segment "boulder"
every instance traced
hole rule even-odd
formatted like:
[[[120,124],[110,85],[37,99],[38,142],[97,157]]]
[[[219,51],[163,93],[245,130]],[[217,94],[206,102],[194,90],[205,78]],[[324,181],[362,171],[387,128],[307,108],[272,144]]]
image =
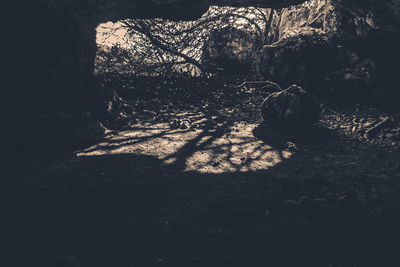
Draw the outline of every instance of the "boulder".
[[[377,77],[377,68],[375,62],[370,59],[365,59],[352,63],[349,61],[349,65],[331,73],[326,76],[321,87],[323,91],[320,93],[340,104],[345,104],[357,102],[361,100],[373,99],[376,101],[382,100],[384,96],[382,91],[380,89]]]
[[[260,40],[257,39],[255,34],[250,31],[243,30],[232,27],[223,27],[225,28],[213,30],[210,34],[208,41],[203,45],[202,63],[212,70],[222,69],[226,72],[231,73],[239,73],[251,71],[253,66],[252,66],[255,59],[256,51],[259,51],[259,46]]]
[[[274,17],[273,25],[278,25],[274,35],[275,44],[264,46],[261,57],[260,72],[263,80],[271,80],[285,86],[296,83],[309,90],[321,90],[322,95],[332,97],[338,102],[346,102],[350,104],[357,102],[374,102],[397,105],[400,94],[397,84],[397,74],[400,63],[400,52],[398,48],[400,44],[400,0],[381,1],[331,0],[313,0],[300,5],[285,8]]]
[[[314,0],[312,1],[308,1],[302,4],[292,6],[282,9],[282,12],[279,18],[274,18],[275,20],[279,20],[279,26],[278,31],[280,40],[290,36],[300,35],[299,33],[313,29],[318,29],[329,34],[334,33],[337,29],[338,19],[336,9],[331,0]]]
[[[294,132],[303,130],[309,128],[319,120],[319,111],[317,106],[310,95],[302,88],[296,85],[293,85],[283,91],[271,93],[262,103],[261,110],[262,116],[265,124],[271,128],[278,130],[282,130]]]
[[[276,82],[284,86],[288,86],[295,83],[303,86],[312,87],[322,75],[328,72],[333,68],[331,64],[334,60],[337,54],[337,46],[331,41],[330,37],[320,30],[316,29],[310,29],[293,36],[289,36],[271,45],[264,45],[262,52],[262,60],[260,73],[264,79]]]

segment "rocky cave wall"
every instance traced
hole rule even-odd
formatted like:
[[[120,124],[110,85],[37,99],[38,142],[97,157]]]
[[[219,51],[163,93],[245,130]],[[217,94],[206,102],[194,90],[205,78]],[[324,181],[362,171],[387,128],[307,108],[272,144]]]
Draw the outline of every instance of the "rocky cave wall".
[[[6,70],[3,89],[4,100],[1,115],[6,134],[5,143],[17,143],[29,137],[47,141],[51,137],[57,141],[63,141],[63,134],[89,118],[80,118],[71,125],[70,117],[76,117],[72,112],[92,111],[92,116],[99,116],[95,112],[104,109],[104,99],[107,93],[99,91],[93,83],[93,72],[96,49],[95,30],[98,24],[111,20],[115,21],[126,18],[159,17],[176,20],[192,20],[201,16],[207,9],[209,5],[255,6],[281,8],[304,2],[303,0],[220,0],[216,1],[208,0],[195,1],[189,0],[71,0],[38,0],[24,1],[6,0],[1,2],[2,17],[5,22],[3,64]],[[275,47],[266,48],[264,55],[265,70],[310,58],[309,53],[318,51],[325,56],[326,51],[336,50],[332,56],[337,57],[336,47],[344,44],[349,51],[356,51],[357,57],[372,53],[377,65],[386,66],[387,63],[398,63],[398,53],[397,49],[399,0],[364,1],[360,4],[354,0],[316,0],[317,6],[312,13],[302,7],[285,10],[281,23],[281,30],[299,28],[306,26],[310,28],[321,28],[321,22],[323,34],[306,37],[304,42],[298,42],[299,39],[282,38]],[[324,63],[319,61],[290,69],[288,73],[306,73],[310,75]],[[385,72],[382,67],[379,71],[395,76],[398,69],[393,67]],[[336,34],[330,34],[328,30],[331,24],[337,28]],[[274,55],[280,61],[271,64],[269,55]],[[285,42],[292,44],[293,49],[286,45],[285,49],[281,49]],[[274,75],[265,71],[266,76]],[[295,23],[292,16],[298,17]],[[314,37],[319,41],[314,43]],[[290,62],[284,60],[289,57]]]
[[[15,144],[27,138],[42,140],[53,138],[56,142],[63,141],[63,134],[68,135],[70,131],[89,118],[80,117],[75,114],[90,110],[92,116],[102,116],[101,112],[104,108],[104,98],[110,97],[110,92],[99,91],[94,84],[93,72],[96,49],[96,28],[100,23],[128,18],[146,18],[159,17],[175,20],[192,20],[198,18],[208,9],[209,5],[225,5],[246,6],[251,5],[281,7],[299,3],[304,0],[260,0],[256,1],[242,0],[200,0],[62,0],[58,1],[48,0],[34,0],[24,1],[6,0],[1,2],[2,17],[5,22],[3,64],[6,70],[3,89],[4,101],[1,114],[4,128],[8,129],[4,143]],[[6,142],[9,138],[13,142]]]
[[[397,85],[396,73],[400,70],[400,55],[398,47],[400,47],[400,0],[384,1],[319,0],[312,0],[300,5],[283,9],[281,14],[273,19],[279,26],[279,35],[275,44],[264,46],[262,69],[264,78],[273,80],[285,86],[296,83],[306,87],[310,90],[318,91],[325,96],[342,103],[352,103],[364,100],[377,103],[390,103],[396,105],[400,95],[400,91]]]

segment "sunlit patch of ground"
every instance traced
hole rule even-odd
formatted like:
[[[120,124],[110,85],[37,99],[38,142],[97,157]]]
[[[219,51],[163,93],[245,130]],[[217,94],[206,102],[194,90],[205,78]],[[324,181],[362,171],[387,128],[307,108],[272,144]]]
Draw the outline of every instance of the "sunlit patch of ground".
[[[252,131],[258,125],[252,124],[238,124],[228,129],[230,130],[222,136],[214,140],[209,144],[203,148],[194,152],[187,160],[186,165],[186,170],[191,171],[197,171],[207,173],[238,172],[256,171],[265,170],[292,156],[290,151],[282,151],[262,142],[254,137]]]
[[[130,129],[108,136],[105,141],[77,153],[77,157],[86,156],[94,156],[116,154],[128,154],[154,156],[163,161],[165,165],[171,165],[186,171],[194,171],[206,173],[243,172],[267,170],[283,160],[291,157],[292,153],[286,150],[276,148],[254,137],[252,132],[257,125],[237,122],[230,124],[223,122],[217,122],[213,119],[196,117],[198,122],[182,128],[172,127],[171,123],[138,124],[132,125]]]

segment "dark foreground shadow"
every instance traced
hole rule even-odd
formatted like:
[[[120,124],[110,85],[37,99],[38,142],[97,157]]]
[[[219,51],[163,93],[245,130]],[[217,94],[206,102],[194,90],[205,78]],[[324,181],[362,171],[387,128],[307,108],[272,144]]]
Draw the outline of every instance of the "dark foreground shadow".
[[[359,171],[359,176],[354,177],[346,172],[355,166],[338,166],[339,170],[324,169],[325,164],[332,164],[332,156],[345,154],[342,149],[332,146],[329,151],[331,157],[323,158],[322,151],[317,165],[313,154],[300,153],[264,172],[209,174],[186,172],[166,166],[156,158],[126,154],[74,158],[30,179],[4,197],[1,209],[1,230],[4,266],[144,266],[396,266],[399,262],[399,222],[396,207],[385,201],[379,193],[377,185],[384,186],[387,182],[377,181]]]

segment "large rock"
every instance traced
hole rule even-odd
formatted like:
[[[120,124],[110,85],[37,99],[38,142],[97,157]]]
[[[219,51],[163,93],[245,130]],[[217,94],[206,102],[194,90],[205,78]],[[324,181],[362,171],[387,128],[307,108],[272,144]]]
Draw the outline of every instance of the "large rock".
[[[357,55],[353,53],[354,63],[350,58],[348,65],[338,70],[328,74],[321,86],[323,89],[319,93],[324,96],[328,97],[338,103],[347,104],[362,100],[368,101],[368,99],[373,97],[378,100],[383,100],[383,91],[379,90],[380,86],[377,76],[377,72],[376,63],[370,59],[357,60]]]
[[[380,1],[370,0],[361,1],[357,0],[312,0],[299,5],[284,8],[280,16],[276,16],[274,20],[279,22],[279,36],[278,40],[291,36],[296,35],[311,28],[320,30],[327,34],[333,34],[340,37],[343,40],[358,40],[376,33],[387,34],[391,35],[394,31],[398,31],[398,26],[400,22],[400,0],[384,0]],[[377,39],[376,42],[381,42]]]
[[[330,37],[320,30],[311,29],[303,32],[297,35],[288,36],[273,44],[264,46],[262,53],[262,68],[260,72],[264,79],[271,80],[284,86],[288,86],[295,83],[305,87],[312,87],[317,80],[332,68],[332,63],[337,53],[337,49]]]
[[[278,40],[286,38],[286,37],[298,35],[305,31],[313,30],[317,29],[327,34],[333,33],[337,31],[338,20],[336,10],[331,1],[323,0],[314,0],[312,1],[308,1],[300,5],[284,8],[279,18],[274,18],[275,20],[279,20],[279,28],[278,30],[279,36]]]
[[[320,93],[329,95],[338,100],[352,103],[366,100],[383,103],[387,103],[391,101],[396,105],[400,97],[400,90],[397,90],[397,73],[400,68],[400,6],[400,0],[373,1],[339,0],[313,0],[300,5],[284,8],[281,13],[274,18],[274,24],[279,24],[274,44],[264,47],[262,57],[261,72],[264,78],[286,85],[294,83],[301,85],[309,90],[328,90]],[[356,61],[353,56],[342,57],[347,54],[356,55]]]
[[[261,110],[262,116],[265,124],[271,128],[278,130],[301,131],[308,128],[318,121],[319,117],[319,112],[317,106],[310,95],[302,88],[296,85],[293,85],[283,91],[271,93],[262,103]]]
[[[100,93],[93,84],[93,68],[96,51],[96,27],[102,22],[141,17],[149,18],[160,17],[178,20],[192,20],[201,16],[210,5],[254,6],[280,8],[305,2],[301,0],[203,0],[199,1],[191,0],[56,0],[5,0],[0,2],[0,6],[5,24],[3,34],[9,41],[3,42],[4,48],[3,66],[7,66],[3,82],[3,98],[8,100],[1,106],[4,110],[0,112],[5,128],[15,129],[4,140],[21,138],[16,136],[15,132],[22,132],[21,122],[29,115],[30,127],[43,127],[41,118],[50,116],[58,109],[90,110],[95,116],[94,109],[99,109],[103,107],[105,93]],[[293,7],[290,14],[286,11],[282,19],[280,37],[288,37],[284,29],[289,29],[306,27],[310,30],[319,29],[327,33],[330,28],[336,28],[337,35],[345,44],[362,53],[369,54],[376,63],[380,79],[386,82],[384,88],[396,88],[386,95],[392,96],[398,94],[396,77],[400,62],[399,41],[399,27],[400,9],[399,0],[374,1],[344,0],[326,0],[333,5],[323,4],[324,0],[314,0],[299,8]],[[312,64],[305,73],[307,77],[315,77],[314,70],[318,71],[323,64]],[[299,75],[304,77],[302,67],[295,66],[295,81]],[[334,9],[335,18],[328,13],[331,5]],[[289,56],[302,61],[303,56]],[[385,70],[388,65],[394,66]]]
[[[206,65],[211,69],[221,68],[230,73],[241,73],[249,71],[253,68],[253,63],[255,59],[255,52],[259,50],[259,40],[256,39],[256,36],[249,31],[238,29],[234,27],[226,27],[221,29],[217,29],[211,32],[208,41],[203,45],[202,63]]]
[[[167,19],[184,20],[194,20],[206,12],[210,5],[223,5],[248,6],[253,5],[279,8],[302,2],[304,0],[220,0],[216,1],[206,0],[59,0],[2,0],[0,4],[4,28],[3,36],[7,36],[8,41],[3,43],[4,54],[2,62],[6,70],[2,84],[2,98],[7,100],[2,106],[1,118],[4,128],[12,129],[3,140],[17,140],[21,143],[23,137],[16,134],[22,132],[27,125],[21,125],[20,121],[26,121],[28,115],[29,127],[41,129],[48,126],[42,123],[42,118],[52,116],[59,109],[72,109],[77,111],[90,110],[95,116],[104,106],[104,99],[110,93],[99,90],[95,86],[93,73],[96,50],[96,27],[101,23],[109,21],[116,21],[128,18],[150,18],[163,17]]]

